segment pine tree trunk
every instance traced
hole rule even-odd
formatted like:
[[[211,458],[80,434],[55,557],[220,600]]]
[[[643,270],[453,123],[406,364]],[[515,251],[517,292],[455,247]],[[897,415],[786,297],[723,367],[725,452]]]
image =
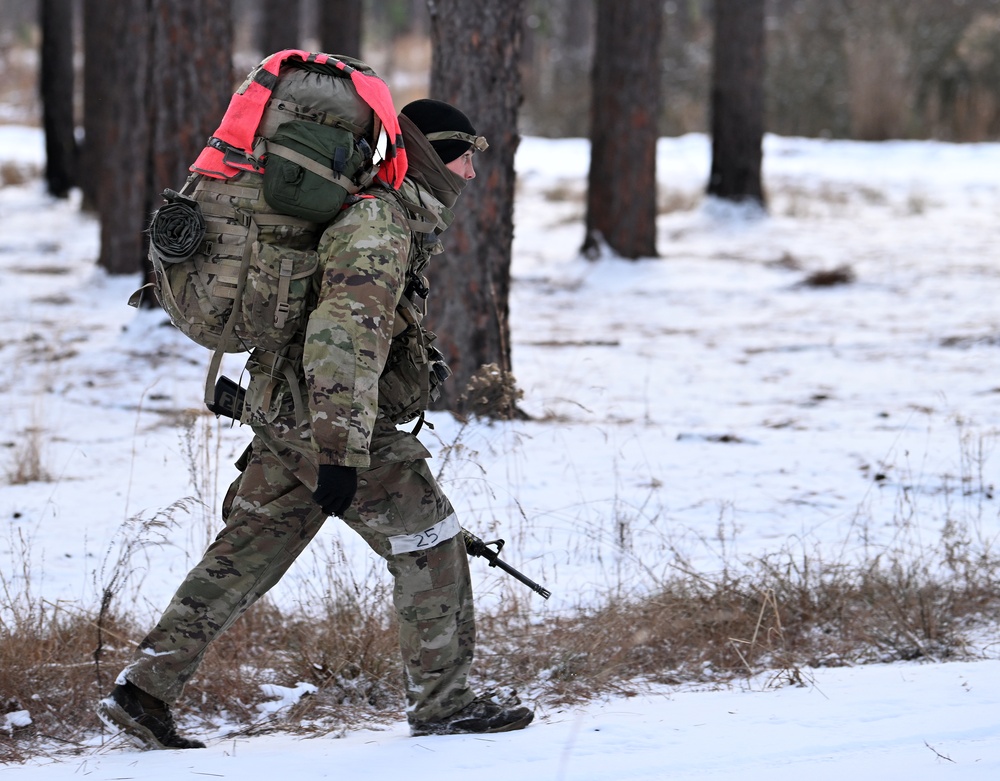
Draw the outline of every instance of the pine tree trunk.
[[[656,256],[656,148],[661,100],[659,53],[663,14],[661,3],[650,3],[646,0],[597,0],[597,33],[592,76],[591,137],[592,142],[587,201],[586,236],[583,251],[589,254],[598,252],[603,242],[618,255],[631,259]]]
[[[147,218],[162,203],[161,194],[165,188],[180,189],[189,174],[188,168],[219,124],[231,98],[234,86],[232,62],[233,36],[230,0],[200,0],[196,4],[184,0],[152,0],[153,28],[152,45],[153,67],[147,92],[152,141],[144,212]],[[147,256],[148,245],[145,234],[142,254],[146,276],[153,274]]]
[[[513,232],[514,158],[518,144],[517,117],[522,97],[520,65],[524,0],[496,0],[490,3],[472,3],[461,0],[436,0],[431,7],[432,53],[431,97],[449,102],[462,110],[491,145],[488,151],[474,154],[477,178],[468,184],[456,207],[456,220],[443,237],[446,251],[434,257],[429,273],[431,284],[430,327],[440,335],[436,344],[444,353],[454,374],[438,407],[461,411],[460,397],[472,375],[484,364],[496,363],[501,370],[510,371],[508,304],[511,248]]]
[[[327,53],[342,55],[361,59],[362,43],[362,4],[357,0],[322,0],[319,5],[319,20],[318,25],[321,50]]]
[[[41,35],[40,89],[42,101],[46,149],[46,164],[45,175],[48,192],[54,196],[64,198],[76,183],[76,165],[77,151],[75,137],[74,98],[73,0],[41,0],[39,4]]]
[[[585,123],[590,111],[592,85],[589,77],[592,67],[596,34],[596,2],[592,0],[550,0],[538,9],[539,22],[525,30],[524,71],[532,76],[525,80],[525,108],[522,113],[521,126],[527,134],[551,137],[582,137],[590,130]]]
[[[264,0],[262,8],[261,25],[259,32],[259,42],[262,58],[278,51],[300,48],[300,5],[299,0]]]
[[[200,0],[196,4],[183,0],[153,0],[154,22],[152,45],[154,66],[148,91],[150,123],[152,129],[151,174],[148,195],[154,209],[158,206],[163,188],[179,189],[188,175],[188,168],[219,124],[231,98],[235,83],[246,74],[233,74],[232,61],[233,36],[229,0]]]
[[[180,188],[186,177],[188,167],[219,123],[233,89],[231,12],[229,0],[201,0],[197,4],[181,0],[118,0],[113,13],[102,15],[103,25],[88,30],[99,38],[86,45],[87,55],[101,58],[100,63],[92,63],[103,78],[87,97],[88,104],[94,101],[86,138],[98,141],[95,159],[96,202],[101,222],[101,250],[99,263],[112,274],[129,274],[146,270],[147,231],[151,212],[161,204],[160,193],[165,187]]]
[[[764,127],[764,83],[765,49],[764,0],[715,0],[715,34],[711,99],[712,163],[707,191],[709,195],[736,202],[748,201],[764,205],[764,195],[761,180],[762,146]]]
[[[148,217],[148,165],[151,141],[150,117],[145,107],[151,65],[151,30],[148,0],[120,0],[106,17],[106,25],[100,32],[102,44],[97,55],[104,59],[103,80],[99,82],[87,81],[88,101],[98,100],[99,114],[96,127],[87,126],[87,139],[93,139],[98,134],[100,150],[96,165],[97,206],[101,224],[101,245],[99,264],[112,274],[138,273],[144,265],[144,231]]]
[[[79,182],[83,195],[83,208],[87,211],[99,213],[100,179],[106,128],[104,126],[110,116],[110,106],[104,91],[99,85],[106,85],[114,76],[113,58],[111,54],[115,42],[109,38],[114,32],[112,21],[121,14],[107,2],[84,2],[83,7],[83,47],[84,53],[83,76],[83,115],[84,137],[79,153]]]

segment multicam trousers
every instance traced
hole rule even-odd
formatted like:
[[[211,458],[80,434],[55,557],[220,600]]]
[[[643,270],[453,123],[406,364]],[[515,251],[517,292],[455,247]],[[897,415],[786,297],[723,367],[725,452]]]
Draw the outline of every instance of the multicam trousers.
[[[475,646],[475,628],[468,560],[461,533],[434,545],[435,537],[412,532],[452,528],[454,512],[421,457],[406,461],[374,461],[373,468],[360,472],[358,493],[344,520],[385,560],[394,579],[393,601],[399,617],[401,651],[406,681],[408,715],[411,721],[434,721],[456,712],[474,699],[467,681]],[[142,689],[167,702],[175,702],[198,667],[210,643],[276,583],[324,524],[326,517],[311,497],[312,490],[288,468],[297,455],[266,445],[259,432],[239,463],[241,474],[231,486],[223,505],[224,528],[182,583],[154,629],[141,642],[123,676]],[[407,434],[391,429],[390,444]],[[378,429],[372,443],[372,453],[379,452]]]

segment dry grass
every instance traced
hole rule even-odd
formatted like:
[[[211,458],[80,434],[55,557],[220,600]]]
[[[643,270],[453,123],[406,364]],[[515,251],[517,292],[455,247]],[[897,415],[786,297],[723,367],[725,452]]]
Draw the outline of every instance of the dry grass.
[[[5,473],[7,483],[11,485],[22,485],[34,482],[49,482],[53,478],[45,464],[43,448],[43,429],[37,426],[30,426],[19,432],[13,441],[6,444],[8,449]]]
[[[55,741],[59,743],[79,743],[95,726],[89,713],[104,687],[99,686],[95,675],[96,615],[75,615],[59,609],[53,611],[31,610],[0,626],[0,689],[4,711],[27,710],[32,718],[30,727],[0,735],[0,761],[14,761],[36,752],[31,745],[36,741]],[[106,630],[127,637],[127,630],[108,617]]]
[[[537,626],[524,619],[519,630],[514,616],[488,616],[484,633],[495,643],[488,665],[497,680],[514,680],[537,691],[544,700],[554,703],[582,700],[608,691],[627,692],[642,684],[722,683],[768,673],[781,682],[803,682],[808,668],[915,659],[939,660],[964,655],[966,644],[964,633],[1000,608],[1000,588],[986,578],[956,584],[936,581],[925,569],[899,564],[883,567],[877,561],[856,569],[779,559],[759,562],[742,576],[723,575],[712,580],[692,574],[666,583],[658,594],[633,602],[611,602],[597,609]]]
[[[40,167],[32,164],[9,161],[0,162],[0,187],[22,185],[30,181],[35,181],[41,176],[42,172]]]
[[[503,369],[496,363],[482,365],[473,375],[459,398],[460,408],[464,413],[494,420],[526,419],[527,415],[518,408],[518,403],[523,397],[523,392],[517,385],[513,374]]]
[[[999,561],[979,555],[951,561],[907,563],[877,559],[854,566],[832,565],[782,554],[752,562],[740,575],[680,573],[651,596],[633,601],[608,600],[604,605],[538,622],[529,596],[513,595],[500,611],[481,615],[476,683],[513,685],[549,708],[609,693],[628,694],[653,683],[719,685],[762,676],[773,686],[808,682],[809,668],[914,659],[941,660],[966,655],[966,631],[993,619],[1000,608]],[[395,624],[387,592],[359,597],[348,589],[318,605],[315,614],[284,614],[265,599],[215,644],[177,712],[188,729],[232,728],[240,735],[281,729],[313,733],[339,732],[366,723],[402,718],[403,695]],[[0,625],[0,697],[7,710],[29,710],[33,726],[0,736],[0,761],[15,761],[55,746],[82,746],[99,729],[91,711],[94,701],[109,688],[111,672],[122,668],[141,633],[135,622],[119,614],[82,614],[42,604],[18,604],[13,620]],[[270,713],[263,684],[293,687],[304,681],[318,689],[281,713]]]
[[[975,437],[959,419],[962,464],[950,517],[932,547],[906,541],[906,518],[898,518],[900,547],[875,551],[851,561],[823,561],[818,555],[784,549],[755,559],[727,562],[721,573],[700,572],[672,549],[663,551],[675,565],[654,593],[631,600],[609,595],[597,605],[539,616],[537,598],[512,581],[500,608],[480,613],[475,686],[512,685],[544,707],[556,707],[611,693],[627,694],[653,684],[716,686],[741,681],[773,686],[806,683],[815,667],[920,659],[935,661],[969,655],[967,637],[978,628],[992,625],[1000,611],[1000,557],[976,530],[995,490],[982,469],[993,438]],[[176,711],[182,728],[200,733],[256,734],[276,730],[323,734],[401,718],[404,696],[395,619],[385,578],[355,579],[336,548],[295,609],[286,613],[264,598],[214,644]],[[0,729],[0,761],[16,762],[41,753],[90,750],[101,731],[91,708],[107,692],[147,628],[131,611],[137,603],[133,558],[146,547],[167,544],[180,516],[191,517],[197,498],[176,503],[150,518],[130,518],[110,545],[94,578],[100,604],[89,608],[49,603],[32,593],[30,543],[15,539],[21,572],[0,572],[0,705],[4,712],[28,711],[32,723],[27,727]],[[187,427],[192,484],[202,497],[213,495],[218,446],[206,432]],[[277,710],[270,686],[295,688],[303,683],[316,688],[291,707]]]
[[[856,281],[856,275],[852,267],[848,265],[842,265],[829,269],[821,269],[807,274],[800,284],[806,287],[830,287],[850,284]]]

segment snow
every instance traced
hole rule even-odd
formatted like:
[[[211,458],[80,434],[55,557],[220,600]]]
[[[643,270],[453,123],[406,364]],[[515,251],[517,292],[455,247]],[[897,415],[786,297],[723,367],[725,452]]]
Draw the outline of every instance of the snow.
[[[25,710],[16,710],[4,714],[4,719],[2,731],[7,732],[10,736],[15,729],[26,728],[32,724],[32,720],[30,716],[30,712]]]
[[[658,781],[665,778],[796,781],[806,775],[813,781],[853,779],[995,779],[1000,762],[1000,724],[995,683],[1000,663],[991,661],[940,665],[904,665],[825,669],[816,685],[773,689],[658,692],[566,711],[549,712],[523,732],[471,737],[410,738],[402,722],[382,730],[364,729],[336,737],[265,736],[222,740],[201,751],[135,753],[118,749],[95,750],[87,756],[48,758],[5,770],[5,776],[26,781],[45,781],[74,774],[99,781],[125,778],[170,781],[191,775],[243,779],[404,777],[418,781],[549,779],[556,781]]]
[[[463,523],[485,538],[505,537],[504,558],[554,592],[545,602],[482,563],[473,562],[479,604],[488,609],[514,593],[531,600],[539,621],[615,596],[646,594],[680,566],[709,573],[760,556],[785,552],[851,563],[879,553],[918,557],[939,547],[948,520],[982,550],[996,544],[998,531],[1000,268],[997,258],[1000,144],[866,143],[766,137],[764,171],[770,206],[767,219],[702,200],[711,151],[706,137],[691,135],[660,140],[658,167],[661,203],[675,206],[659,216],[659,260],[580,259],[588,142],[526,138],[520,149],[511,320],[514,368],[531,421],[463,426],[440,412],[429,416],[436,428],[422,436]],[[0,188],[0,329],[1,469],[35,433],[50,480],[0,487],[0,571],[12,591],[52,604],[93,606],[123,560],[124,594],[140,617],[154,618],[213,533],[220,499],[250,433],[199,414],[207,353],[162,325],[163,315],[124,306],[138,279],[110,278],[95,268],[97,226],[71,201],[53,201],[36,180]],[[5,778],[29,781],[61,777],[172,779],[189,774],[244,778],[404,775],[412,779],[769,779],[996,778],[1000,767],[1000,632],[989,626],[969,641],[974,661],[905,663],[805,670],[799,685],[767,672],[728,687],[663,687],[560,711],[540,704],[536,722],[524,732],[490,736],[411,739],[402,723],[319,737],[198,735],[210,743],[204,751],[136,753],[113,741],[78,755],[57,752],[5,769]],[[385,580],[365,546],[331,522],[272,595],[281,604],[306,604],[334,559],[352,568],[344,578]],[[41,134],[32,128],[0,127],[0,162],[42,165]],[[801,284],[808,274],[849,265],[857,281],[825,289]],[[268,692],[278,710],[305,694],[305,684]],[[4,715],[6,732],[30,719],[30,703],[28,712]],[[227,358],[227,374],[239,377],[241,357]]]

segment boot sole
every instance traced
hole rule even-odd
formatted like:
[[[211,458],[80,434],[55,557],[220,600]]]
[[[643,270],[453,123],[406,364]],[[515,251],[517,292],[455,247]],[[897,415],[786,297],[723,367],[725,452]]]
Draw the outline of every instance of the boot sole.
[[[488,733],[495,733],[511,731],[515,731],[526,727],[533,721],[534,715],[533,711],[527,714],[522,718],[497,728],[488,730]]]
[[[95,710],[98,717],[109,729],[123,736],[137,748],[145,750],[167,750],[167,747],[160,743],[150,730],[140,724],[111,698],[106,698],[99,701]]]
[[[423,729],[411,727],[411,737],[417,737],[447,735],[462,735],[491,734],[519,730],[525,728],[533,721],[534,715],[534,711],[529,711],[526,715],[521,718],[502,725],[482,730],[477,730],[471,729],[467,730],[459,729],[445,730]]]

